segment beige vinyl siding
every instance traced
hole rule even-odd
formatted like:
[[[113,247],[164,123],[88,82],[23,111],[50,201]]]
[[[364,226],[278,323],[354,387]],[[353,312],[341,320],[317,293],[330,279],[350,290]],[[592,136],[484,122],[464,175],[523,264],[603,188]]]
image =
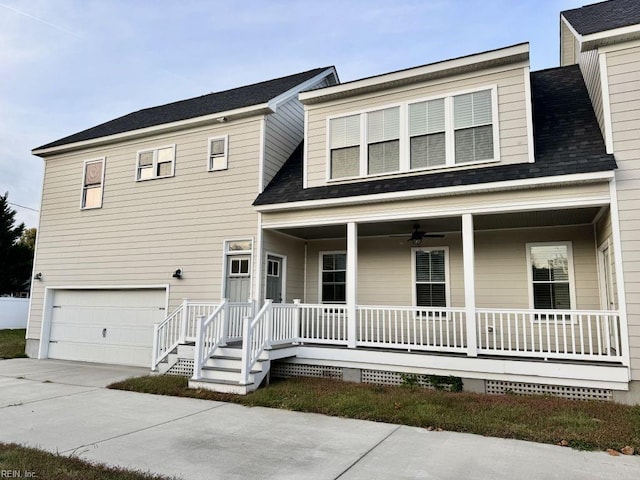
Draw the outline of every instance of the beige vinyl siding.
[[[295,97],[287,102],[277,107],[276,113],[266,116],[265,127],[265,161],[263,173],[263,185],[266,187],[291,154],[303,139],[304,121],[304,112],[302,104]]]
[[[480,231],[475,234],[476,298],[477,308],[501,308],[530,309],[526,254],[526,244],[532,242],[556,242],[571,241],[576,282],[575,287],[577,304],[574,309],[600,309],[597,267],[592,225],[562,227]],[[400,306],[413,305],[412,266],[411,262],[412,248],[407,239],[392,237],[359,238],[358,247],[358,303],[362,305],[379,305]],[[460,233],[449,233],[444,238],[424,239],[422,247],[449,247],[450,293],[452,307],[464,307],[464,276],[462,256],[462,241]],[[317,303],[320,298],[319,272],[320,252],[346,250],[346,243],[344,239],[308,241],[307,291],[306,302]]]
[[[640,381],[640,274],[640,214],[640,130],[640,47],[623,48],[619,50],[607,52],[607,59],[614,150],[618,168],[616,172],[622,253],[625,281],[625,288],[628,316],[632,379]]]
[[[574,65],[572,64],[578,63],[578,59],[580,54],[580,44],[564,21],[561,16],[560,26],[560,41],[561,51],[560,58],[561,66]]]
[[[603,136],[605,136],[602,97],[602,87],[599,62],[599,55],[597,50],[590,50],[579,54],[579,64],[591,101],[595,113]]]
[[[525,97],[524,68],[521,66],[489,70],[471,75],[449,78],[398,88],[390,89],[382,93],[369,94],[305,107],[308,112],[307,147],[307,172],[308,188],[327,184],[327,117],[395,105],[404,102],[437,96],[447,96],[458,92],[497,85],[498,89],[498,104],[500,160],[503,164],[528,162],[527,137],[527,123]]]
[[[513,191],[497,192],[406,200],[391,201],[383,203],[328,207],[313,209],[263,213],[263,224],[266,228],[271,225],[293,225],[308,222],[331,224],[352,221],[373,216],[377,218],[397,218],[398,214],[407,215],[411,214],[415,218],[429,216],[456,215],[458,211],[466,209],[479,211],[491,207],[500,208],[518,204],[530,205],[532,210],[536,210],[545,202],[566,200],[571,201],[577,198],[602,198],[608,201],[609,191],[608,183],[594,183],[589,184],[517,190]]]
[[[280,255],[286,257],[286,296],[283,301],[290,303],[295,299],[301,299],[304,297],[305,243],[303,240],[291,237],[274,231],[264,230],[263,239],[263,248],[264,252],[263,259],[263,264],[267,253]],[[265,291],[264,277],[262,280],[261,292]],[[264,298],[264,293],[262,293],[260,298]],[[266,275],[263,268],[263,277]]]
[[[223,242],[227,239],[256,237],[257,215],[251,206],[257,192],[260,137],[260,119],[250,119],[225,124],[186,130],[52,157],[46,160],[36,271],[43,272],[43,281],[34,284],[28,338],[39,338],[44,287],[69,286],[170,285],[170,310],[185,297],[196,300],[217,301],[222,295]],[[157,147],[176,144],[175,177],[136,182],[136,151]],[[80,211],[83,160],[105,156],[104,205],[99,209]],[[226,171],[207,172],[208,137],[229,135],[229,166]],[[180,266],[184,273],[182,280],[172,278],[172,273]]]

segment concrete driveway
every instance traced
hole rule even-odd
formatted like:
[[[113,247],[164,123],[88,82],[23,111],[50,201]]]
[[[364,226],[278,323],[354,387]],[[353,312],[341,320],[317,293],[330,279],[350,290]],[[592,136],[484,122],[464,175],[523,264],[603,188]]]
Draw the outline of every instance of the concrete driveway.
[[[417,479],[612,479],[637,479],[640,471],[640,457],[613,457],[601,452],[580,452],[556,446],[448,432],[429,432],[424,429],[261,408],[248,408],[227,403],[149,395],[103,389],[108,383],[142,373],[147,370],[46,360],[18,359],[0,361],[0,442],[15,442],[67,454],[73,454],[89,460],[189,479]]]

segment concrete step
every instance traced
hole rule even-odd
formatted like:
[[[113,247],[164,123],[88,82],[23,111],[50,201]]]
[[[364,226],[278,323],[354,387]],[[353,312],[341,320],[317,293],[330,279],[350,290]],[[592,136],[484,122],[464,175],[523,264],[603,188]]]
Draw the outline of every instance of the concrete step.
[[[229,368],[207,367],[203,367],[202,372],[202,377],[207,379],[214,380],[227,380],[232,381],[239,382],[241,377],[241,368]],[[253,382],[253,377],[257,374],[261,374],[262,372],[258,370],[252,370],[249,375],[249,380]]]
[[[199,389],[204,389],[222,393],[231,393],[244,395],[257,389],[257,386],[253,383],[246,385],[241,385],[236,381],[215,380],[207,379],[201,379],[197,380],[189,380],[189,388]]]
[[[214,355],[207,360],[204,366],[207,367],[234,368],[240,369],[242,366],[242,359],[240,358]],[[260,371],[262,370],[262,365],[267,360],[259,359],[254,366],[254,369]]]

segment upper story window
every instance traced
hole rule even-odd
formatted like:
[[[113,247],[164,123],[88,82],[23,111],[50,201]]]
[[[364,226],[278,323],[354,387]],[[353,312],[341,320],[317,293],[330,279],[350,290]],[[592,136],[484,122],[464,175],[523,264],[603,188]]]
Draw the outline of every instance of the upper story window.
[[[105,161],[104,157],[99,159],[84,161],[83,184],[81,206],[82,209],[100,208],[102,205],[104,178],[104,169]]]
[[[228,136],[219,137],[209,138],[208,155],[208,171],[224,170],[228,168]]]
[[[146,180],[173,176],[175,171],[175,145],[171,145],[154,149],[143,150],[138,152],[137,157],[137,163],[136,180]]]
[[[328,175],[329,179],[340,179],[435,168],[451,167],[498,160],[497,129],[497,86],[480,90],[443,97],[403,103],[397,106],[329,119],[329,139],[330,161]]]

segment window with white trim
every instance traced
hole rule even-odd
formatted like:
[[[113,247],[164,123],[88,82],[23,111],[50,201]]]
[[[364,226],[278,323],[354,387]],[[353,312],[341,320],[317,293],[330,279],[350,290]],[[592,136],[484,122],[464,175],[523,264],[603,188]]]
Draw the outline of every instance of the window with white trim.
[[[224,170],[228,168],[228,152],[227,154],[228,146],[228,137],[226,136],[221,137],[209,138],[208,153],[208,171]]]
[[[175,145],[139,151],[137,155],[137,163],[136,180],[140,181],[173,176],[175,169]]]
[[[497,87],[492,87],[435,98],[407,102],[378,109],[329,119],[329,158],[328,179],[340,179],[457,166],[498,160],[497,121]]]
[[[81,207],[83,209],[101,208],[102,204],[103,194],[104,174],[105,158],[100,159],[84,161],[83,176],[83,183]]]
[[[447,307],[448,289],[448,252],[446,248],[418,248],[413,250],[414,260],[415,302],[416,306],[431,307]]]
[[[330,120],[330,177],[335,178],[350,177],[359,175],[360,169],[360,115],[353,115]]]
[[[532,309],[572,309],[573,298],[575,298],[573,280],[573,267],[571,246],[570,242],[527,244],[529,286]]]
[[[321,299],[322,303],[346,303],[346,252],[328,252],[321,254]]]

